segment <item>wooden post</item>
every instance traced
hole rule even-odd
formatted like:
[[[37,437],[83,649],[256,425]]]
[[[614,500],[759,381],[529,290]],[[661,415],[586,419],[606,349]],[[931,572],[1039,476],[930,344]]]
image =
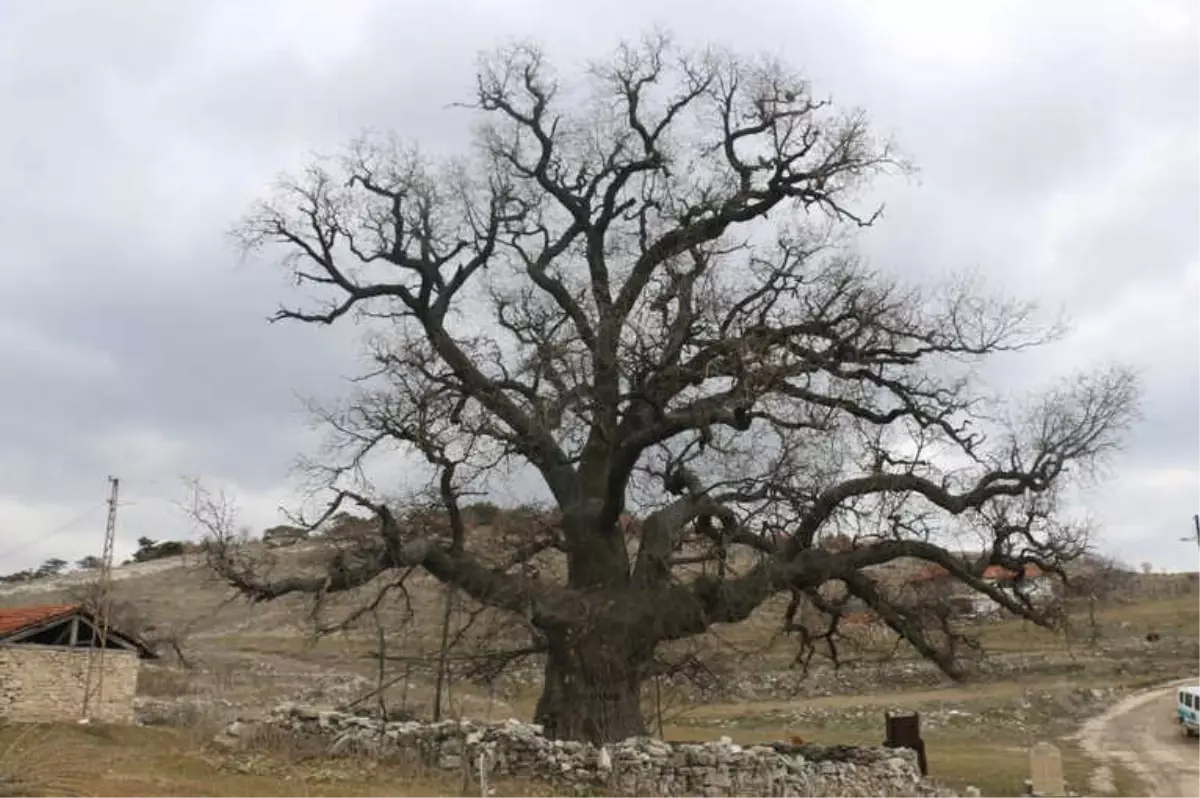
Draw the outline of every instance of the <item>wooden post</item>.
[[[446,589],[441,631],[441,636],[436,677],[433,713],[433,722],[441,721],[443,702],[443,693],[446,688],[446,675],[449,639],[449,631],[455,595],[455,585],[450,585]]]
[[[895,748],[911,748],[917,755],[919,769],[922,776],[928,776],[928,768],[925,745],[920,733],[920,717],[918,712],[904,713],[898,713],[886,712],[885,717],[885,728],[886,738],[884,742],[884,747]]]
[[[655,694],[655,705],[658,733],[659,738],[663,739],[664,732],[663,727],[662,699],[661,694],[661,674],[655,674],[654,682]]]

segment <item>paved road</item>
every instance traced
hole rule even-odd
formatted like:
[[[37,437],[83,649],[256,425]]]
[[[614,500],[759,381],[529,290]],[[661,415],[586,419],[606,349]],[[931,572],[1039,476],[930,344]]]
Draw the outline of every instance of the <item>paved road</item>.
[[[1147,796],[1178,796],[1182,798],[1200,798],[1200,739],[1182,735],[1175,717],[1176,689],[1181,684],[1195,684],[1195,678],[1133,695],[1111,707],[1107,712],[1088,721],[1081,730],[1079,737],[1082,747],[1098,763],[1089,786],[1094,793],[1114,792],[1111,767],[1118,764],[1140,777]]]

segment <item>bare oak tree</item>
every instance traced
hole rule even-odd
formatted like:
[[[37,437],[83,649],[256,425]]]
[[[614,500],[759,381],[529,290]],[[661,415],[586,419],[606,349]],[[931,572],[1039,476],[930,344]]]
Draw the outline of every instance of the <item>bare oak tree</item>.
[[[511,46],[484,60],[470,110],[478,119],[476,146],[462,159],[436,163],[388,138],[362,138],[339,159],[322,159],[252,212],[238,230],[247,247],[280,250],[297,280],[329,298],[325,306],[280,309],[276,317],[322,325],[357,318],[371,327],[373,368],[347,405],[326,414],[345,458],[327,469],[334,505],[357,504],[378,514],[378,536],[319,577],[269,577],[219,555],[215,564],[228,580],[257,601],[292,593],[348,590],[392,571],[418,568],[483,604],[528,620],[533,649],[545,652],[544,688],[535,716],[552,736],[614,740],[646,732],[638,696],[660,645],[743,620],[772,597],[791,595],[822,607],[821,587],[835,582],[921,654],[956,675],[960,637],[944,617],[892,594],[871,569],[907,556],[935,564],[1012,612],[1049,624],[1033,605],[981,578],[987,565],[1058,573],[1079,548],[1075,533],[1055,512],[1062,485],[1114,447],[1135,412],[1137,385],[1122,369],[1075,375],[1058,388],[1015,406],[991,397],[976,374],[982,359],[1042,344],[1056,335],[1024,303],[986,296],[968,279],[931,287],[908,286],[861,265],[839,236],[878,217],[854,203],[873,176],[904,167],[858,113],[839,113],[784,64],[714,51],[683,52],[663,37],[647,37],[570,84],[558,80],[535,47]],[[523,552],[490,561],[466,547],[458,498],[515,463],[536,471],[562,514],[556,529],[531,533]],[[417,452],[427,461],[450,511],[444,534],[409,530],[356,474],[367,456],[390,450]],[[568,566],[561,580],[517,568],[531,552],[560,548]],[[951,534],[972,530],[987,534],[982,552],[967,559],[951,552]],[[627,511],[639,516],[640,534],[631,540],[620,522]],[[751,565],[734,567],[731,551],[752,551]],[[822,546],[835,533],[849,544]]]

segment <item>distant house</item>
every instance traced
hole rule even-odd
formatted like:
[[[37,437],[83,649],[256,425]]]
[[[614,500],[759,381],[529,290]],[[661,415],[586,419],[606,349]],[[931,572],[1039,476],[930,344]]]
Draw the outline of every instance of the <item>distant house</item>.
[[[72,721],[80,719],[83,711],[85,691],[89,683],[89,660],[94,639],[98,650],[100,634],[93,614],[82,604],[58,604],[0,608],[0,719],[25,721]],[[119,629],[108,628],[102,662],[97,655],[91,677],[92,690],[87,716],[105,722],[129,723],[133,721],[133,701],[141,659],[154,658],[156,654],[134,636]],[[102,690],[96,692],[103,671]]]
[[[935,565],[927,568],[909,579],[909,586],[926,593],[941,593],[961,614],[978,616],[992,614],[1000,609],[998,604],[989,596],[979,593],[955,578],[943,567]],[[980,576],[986,584],[1027,597],[1035,606],[1050,601],[1056,594],[1056,584],[1052,577],[1033,564],[1026,564],[1020,579],[1016,572],[997,565],[988,566]]]
[[[278,525],[264,531],[262,537],[263,543],[269,547],[275,548],[289,546],[306,541],[309,537],[309,531],[304,528],[286,525]]]

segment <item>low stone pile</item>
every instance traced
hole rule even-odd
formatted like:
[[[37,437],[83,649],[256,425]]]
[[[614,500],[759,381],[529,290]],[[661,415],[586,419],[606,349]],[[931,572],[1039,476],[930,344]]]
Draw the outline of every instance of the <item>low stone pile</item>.
[[[783,744],[740,746],[725,738],[717,742],[675,744],[640,737],[600,748],[585,743],[551,740],[542,736],[541,727],[512,720],[500,725],[477,725],[464,720],[435,723],[396,722],[287,704],[277,709],[267,722],[299,735],[326,738],[331,754],[366,754],[409,759],[428,767],[463,774],[473,783],[497,777],[543,781],[568,794],[652,795],[665,796],[852,796],[857,795],[902,796],[950,795],[920,778],[914,752],[896,749]]]
[[[135,720],[139,725],[154,726],[193,727],[226,722],[240,714],[240,708],[232,702],[224,699],[196,696],[184,696],[172,698],[138,697],[132,699]]]

